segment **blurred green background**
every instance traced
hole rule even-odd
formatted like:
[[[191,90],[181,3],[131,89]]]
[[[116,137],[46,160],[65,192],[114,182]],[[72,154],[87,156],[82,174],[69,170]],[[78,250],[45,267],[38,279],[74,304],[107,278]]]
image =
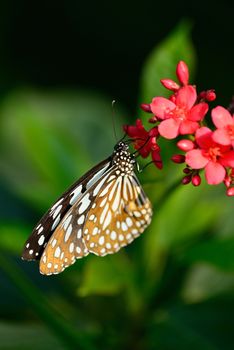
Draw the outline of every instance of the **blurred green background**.
[[[139,110],[139,102],[149,102],[154,95],[166,94],[159,83],[159,78],[175,76],[175,65],[181,59],[185,59],[191,70],[192,80],[200,89],[215,88],[218,95],[217,104],[227,106],[234,92],[233,87],[234,68],[233,61],[233,1],[191,3],[183,1],[171,3],[150,1],[140,2],[19,1],[9,0],[0,3],[0,197],[0,349],[101,349],[172,350],[176,349],[225,350],[234,348],[234,238],[233,199],[225,196],[223,186],[212,187],[204,184],[198,188],[176,185],[182,174],[182,167],[170,163],[169,159],[175,149],[174,145],[162,144],[165,167],[161,172],[152,166],[138,176],[154,205],[153,222],[141,237],[117,254],[103,258],[91,256],[79,261],[60,275],[48,277],[40,276],[37,264],[20,261],[20,256],[24,242],[40,217],[55,199],[73,182],[92,166],[112,153],[115,140],[113,134],[111,100],[116,99],[115,119],[118,136],[122,136],[121,124],[133,122],[139,114],[148,120]]]

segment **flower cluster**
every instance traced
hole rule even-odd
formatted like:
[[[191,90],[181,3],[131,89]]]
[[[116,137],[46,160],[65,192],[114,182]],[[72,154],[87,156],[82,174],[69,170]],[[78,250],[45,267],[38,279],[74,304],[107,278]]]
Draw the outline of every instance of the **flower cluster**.
[[[159,169],[163,167],[158,140],[162,137],[169,140],[178,138],[177,147],[184,154],[174,154],[171,159],[176,163],[186,163],[182,183],[187,184],[191,182],[194,186],[198,186],[201,182],[200,172],[203,168],[205,172],[205,178],[208,184],[213,185],[224,183],[226,187],[226,192],[228,196],[234,196],[234,124],[233,107],[228,110],[221,106],[217,106],[211,110],[211,121],[213,125],[211,128],[208,127],[205,119],[209,110],[209,102],[216,100],[216,95],[214,90],[203,91],[198,94],[195,86],[189,84],[189,71],[187,66],[182,60],[177,64],[176,73],[179,83],[169,79],[162,79],[161,82],[164,87],[171,91],[171,96],[167,98],[157,96],[153,98],[151,104],[142,104],[141,107],[145,112],[150,113],[149,123],[155,125],[147,131],[143,125],[141,120],[137,118],[136,125],[125,125],[124,130],[127,135],[133,139],[135,148],[144,159],[150,155],[152,160]]]

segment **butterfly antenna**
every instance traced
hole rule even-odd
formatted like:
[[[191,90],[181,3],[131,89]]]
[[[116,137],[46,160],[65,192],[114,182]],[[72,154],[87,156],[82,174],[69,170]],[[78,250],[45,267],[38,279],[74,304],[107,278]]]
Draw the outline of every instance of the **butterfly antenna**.
[[[161,162],[154,160],[156,161],[152,161],[148,162],[145,166],[142,167],[144,168],[139,169],[141,168],[138,168],[138,172],[140,173],[144,171],[149,165],[154,164],[160,163]]]
[[[117,143],[118,141],[117,135],[116,131],[115,118],[115,111],[114,106],[116,102],[114,99],[112,102],[112,121],[113,129],[114,137],[116,141]]]

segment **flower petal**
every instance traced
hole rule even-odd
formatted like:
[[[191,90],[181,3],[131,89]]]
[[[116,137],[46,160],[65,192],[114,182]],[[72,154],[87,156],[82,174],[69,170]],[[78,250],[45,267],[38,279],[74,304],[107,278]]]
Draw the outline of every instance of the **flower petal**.
[[[125,125],[124,124],[123,129],[128,135],[129,136],[135,138],[143,139],[143,140],[148,138],[148,132],[145,130],[143,125],[141,119],[137,119],[136,121],[136,125]]]
[[[222,128],[228,125],[233,125],[234,123],[234,121],[229,111],[224,108],[220,106],[218,106],[212,110],[211,114],[213,123],[214,123],[217,128]]]
[[[224,128],[220,128],[222,129],[218,129],[214,131],[212,137],[214,141],[222,145],[231,145],[231,140],[229,135],[226,129]]]
[[[200,169],[205,167],[209,161],[206,157],[204,157],[201,150],[200,149],[196,149],[187,152],[185,160],[186,162],[191,168],[196,169]]]
[[[197,130],[195,136],[196,141],[199,146],[204,149],[206,149],[212,146],[214,142],[212,138],[212,130],[207,127],[202,127],[198,129]]]
[[[161,122],[158,127],[158,132],[159,130],[160,135],[168,139],[172,139],[178,136],[178,134],[180,122],[171,118],[170,118]]]
[[[207,103],[206,103],[203,102],[198,104],[193,107],[192,108],[189,113],[188,118],[189,120],[194,121],[201,121],[204,117],[208,111],[209,108]]]
[[[193,86],[189,85],[186,86],[181,88],[178,92],[176,98],[176,105],[182,107],[186,107],[187,109],[191,109],[194,104],[195,103],[197,98],[197,94],[195,89]]]
[[[183,135],[188,134],[194,134],[197,129],[199,128],[199,124],[196,122],[191,121],[187,120],[185,120],[181,122],[179,129],[179,134]]]
[[[151,155],[152,157],[152,159],[155,165],[158,169],[162,169],[163,167],[163,165],[160,154],[159,151],[160,153],[160,149],[156,151],[152,151]]]
[[[187,85],[189,80],[189,72],[188,67],[184,61],[180,61],[177,65],[176,72],[176,76],[177,74],[178,79],[182,85]]]
[[[228,151],[230,152],[226,152],[220,160],[220,163],[224,166],[230,167],[234,168],[234,151]]]
[[[168,114],[173,110],[174,110],[176,106],[175,105],[173,102],[163,97],[156,97],[154,98],[153,98],[152,102],[150,105],[152,113],[161,119],[165,119],[168,118]]]
[[[226,173],[225,168],[220,164],[219,163],[210,161],[206,166],[205,169],[205,176],[208,184],[212,185],[216,185],[220,183],[224,180]]]

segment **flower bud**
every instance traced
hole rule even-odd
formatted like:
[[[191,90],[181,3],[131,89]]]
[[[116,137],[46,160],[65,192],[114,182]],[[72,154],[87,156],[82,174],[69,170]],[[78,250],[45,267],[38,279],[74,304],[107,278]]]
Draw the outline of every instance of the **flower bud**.
[[[174,103],[176,102],[176,94],[174,94],[170,96],[169,99],[171,101]]]
[[[170,79],[164,79],[160,80],[160,81],[164,87],[172,91],[176,91],[180,88],[178,84],[177,83]]]
[[[191,170],[190,169],[186,167],[186,168],[183,169],[183,172],[186,174],[190,174],[191,172]]]
[[[206,93],[206,100],[209,102],[214,101],[216,98],[216,94],[214,90],[208,90]]]
[[[234,187],[229,187],[226,192],[227,196],[234,196]]]
[[[216,94],[214,89],[210,89],[210,90],[200,92],[198,98],[198,100],[205,100],[209,102],[214,101],[216,98]]]
[[[231,176],[229,176],[227,175],[224,180],[224,183],[227,188],[229,188],[231,184],[232,181]]]
[[[151,109],[150,104],[144,104],[144,103],[140,105],[140,108],[144,111],[148,113],[152,113]]]
[[[188,68],[185,62],[181,61],[180,61],[177,66],[176,70],[176,74],[180,83],[183,85],[187,85],[189,80],[189,73]]]
[[[159,134],[158,127],[154,127],[150,130],[149,131],[148,133],[151,138],[153,137],[157,137]]]
[[[192,179],[192,184],[195,186],[199,186],[201,183],[201,179],[200,175],[197,174],[193,176]]]
[[[177,147],[181,150],[186,152],[191,150],[194,149],[194,144],[191,140],[183,139],[177,142]]]
[[[148,121],[148,122],[153,124],[157,122],[158,118],[155,116],[151,117]]]
[[[174,163],[178,163],[178,164],[186,162],[185,161],[185,156],[180,154],[175,154],[177,155],[173,155],[171,158],[171,159]]]
[[[191,181],[191,175],[189,175],[185,176],[182,180],[182,184],[185,185],[190,183]]]

